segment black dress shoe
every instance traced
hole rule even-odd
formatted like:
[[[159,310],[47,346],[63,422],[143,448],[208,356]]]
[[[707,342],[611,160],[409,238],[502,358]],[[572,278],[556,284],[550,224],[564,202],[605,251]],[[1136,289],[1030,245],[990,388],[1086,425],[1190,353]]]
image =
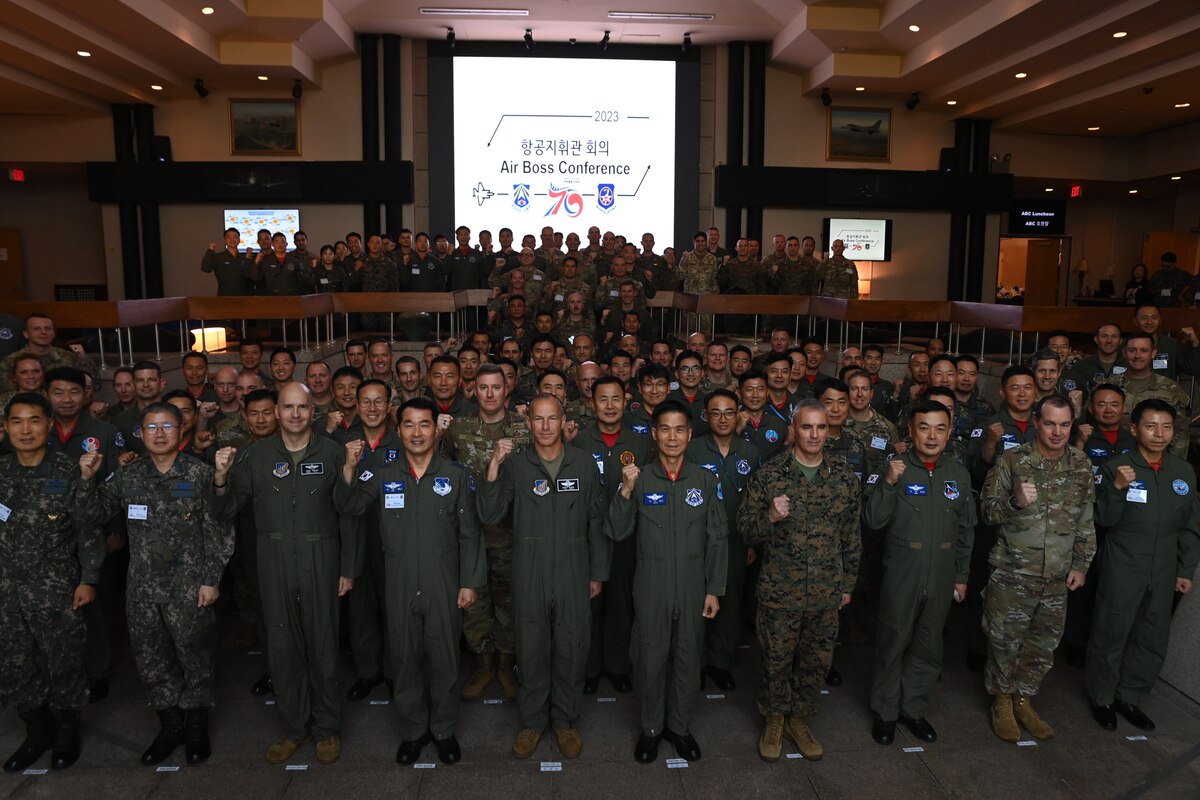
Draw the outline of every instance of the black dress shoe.
[[[894,742],[896,727],[896,721],[885,721],[877,717],[872,727],[871,735],[874,741],[882,745],[890,745]]]
[[[705,670],[708,676],[712,678],[716,686],[723,691],[731,691],[736,689],[736,683],[731,673],[727,670],[711,666],[707,666]]]
[[[899,721],[919,740],[929,743],[937,741],[937,733],[931,724],[922,717],[914,719],[900,716]]]
[[[383,683],[385,679],[380,675],[369,678],[357,678],[347,693],[348,700],[357,702],[367,698],[371,693],[373,689]]]
[[[609,674],[608,676],[615,691],[619,693],[628,693],[632,691],[632,684],[628,675],[624,674]]]
[[[1117,722],[1116,711],[1111,703],[1108,705],[1093,705],[1092,710],[1092,714],[1095,721],[1103,728],[1111,731],[1117,729]]]
[[[599,677],[586,677],[583,686],[583,693],[586,695],[594,695],[598,692],[599,684]]]
[[[635,758],[637,762],[644,764],[652,763],[657,760],[658,749],[662,736],[647,736],[643,734],[640,736],[635,749]]]
[[[670,742],[674,747],[678,756],[689,762],[701,759],[701,752],[697,742],[691,734],[677,734],[667,729],[663,733],[663,738]]]
[[[108,696],[110,689],[108,678],[89,680],[89,702],[96,703],[103,701]]]
[[[259,696],[274,695],[273,681],[270,675],[264,673],[252,686],[250,690],[253,696]]]
[[[966,660],[966,664],[969,670],[975,672],[982,672],[986,664],[986,654],[975,651],[968,651]]]
[[[403,740],[396,754],[396,761],[403,765],[411,765],[419,760],[423,747],[429,743],[433,737],[427,732],[416,740]]]
[[[1155,730],[1155,724],[1138,706],[1120,701],[1115,701],[1113,705],[1116,711],[1126,718],[1135,727],[1145,731],[1151,731]]]
[[[443,763],[448,765],[458,763],[462,758],[461,750],[454,736],[450,736],[440,740],[435,740],[435,744],[437,749],[439,760]]]
[[[843,685],[843,679],[840,673],[837,669],[831,666],[826,676],[825,681],[826,684],[833,687],[838,687]]]

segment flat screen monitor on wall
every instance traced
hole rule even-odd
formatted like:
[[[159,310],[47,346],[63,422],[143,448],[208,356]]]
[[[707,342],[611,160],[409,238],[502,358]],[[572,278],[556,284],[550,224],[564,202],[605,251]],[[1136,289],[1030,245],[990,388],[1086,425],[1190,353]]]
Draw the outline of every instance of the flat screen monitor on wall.
[[[689,238],[695,228],[698,199],[698,63],[675,48],[612,47],[601,57],[593,49],[546,42],[518,52],[509,44],[459,42],[453,51],[430,44],[430,164],[448,165],[430,185],[430,226],[439,231],[465,225],[475,234],[487,228],[496,242],[500,228],[511,227],[519,245],[521,236],[549,226],[561,233],[577,232],[585,242],[588,227],[620,233],[637,243],[645,232],[653,234],[658,249]]]
[[[1008,216],[1008,235],[1019,237],[1063,236],[1065,232],[1066,201],[1039,199],[1037,200],[1014,200]]]
[[[257,250],[257,232],[264,228],[271,231],[272,235],[279,231],[287,237],[289,251],[294,249],[294,235],[300,228],[300,218],[299,209],[225,209],[224,214],[224,222],[223,229],[234,228],[239,230],[241,238],[239,250],[244,252],[249,246]]]
[[[825,252],[829,252],[832,242],[839,239],[845,244],[844,256],[851,260],[885,262],[891,260],[892,242],[892,219],[865,219],[825,218],[823,222],[823,239]]]

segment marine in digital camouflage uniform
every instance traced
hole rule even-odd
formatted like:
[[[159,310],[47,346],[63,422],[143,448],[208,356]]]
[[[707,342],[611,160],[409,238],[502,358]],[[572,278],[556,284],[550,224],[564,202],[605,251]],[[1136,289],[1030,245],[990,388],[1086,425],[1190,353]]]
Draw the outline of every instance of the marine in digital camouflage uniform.
[[[810,461],[818,456],[803,449],[799,443],[773,457],[753,474],[738,514],[738,525],[747,543],[762,546],[761,567],[757,587],[757,634],[762,651],[761,664],[763,683],[756,704],[768,723],[764,736],[788,717],[788,735],[809,751],[805,756],[820,758],[821,748],[811,739],[805,720],[816,712],[821,688],[832,662],[840,605],[854,588],[860,557],[860,482],[844,459],[822,455],[816,468],[802,467],[795,453],[800,449]],[[797,411],[793,425],[798,440],[809,435],[817,438],[808,447],[823,448],[825,410],[814,401],[805,401]],[[788,499],[787,515],[775,523],[771,518],[776,497]],[[760,756],[767,757],[760,739]]]
[[[832,244],[833,255],[822,261],[818,269],[818,279],[821,285],[821,295],[827,297],[858,299],[858,273],[855,263],[842,255],[843,248],[839,239]]]
[[[700,234],[696,234],[695,243],[704,249],[688,251],[680,258],[677,269],[684,292],[700,294],[715,294],[719,292],[716,275],[718,266],[716,258],[707,250],[707,235],[704,236],[704,244],[700,245]],[[712,323],[712,315],[701,315],[696,328],[700,330],[710,330]]]

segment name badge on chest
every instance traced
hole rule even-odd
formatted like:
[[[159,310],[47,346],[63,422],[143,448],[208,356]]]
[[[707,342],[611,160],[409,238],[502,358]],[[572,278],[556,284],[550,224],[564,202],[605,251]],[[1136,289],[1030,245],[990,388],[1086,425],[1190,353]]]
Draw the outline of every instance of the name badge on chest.
[[[300,463],[300,476],[319,476],[325,474],[325,465],[321,462],[313,462],[309,463]]]
[[[127,519],[132,520],[141,520],[143,521],[148,519],[148,508],[146,505],[136,504],[130,504],[127,509]]]
[[[928,486],[921,484],[905,484],[905,495],[912,496],[926,496],[928,493]]]
[[[1136,480],[1130,483],[1126,493],[1126,502],[1131,502],[1144,504],[1148,502],[1148,493],[1144,481]]]

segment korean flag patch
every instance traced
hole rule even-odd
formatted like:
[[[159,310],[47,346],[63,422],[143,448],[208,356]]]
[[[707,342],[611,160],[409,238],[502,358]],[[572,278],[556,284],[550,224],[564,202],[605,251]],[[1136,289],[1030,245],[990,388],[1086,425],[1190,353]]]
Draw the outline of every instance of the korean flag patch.
[[[1189,485],[1183,479],[1177,479],[1172,482],[1172,487],[1176,494],[1182,496],[1186,496],[1189,491]]]
[[[362,473],[358,479],[363,482],[369,481],[373,477],[373,473],[368,470]]]

